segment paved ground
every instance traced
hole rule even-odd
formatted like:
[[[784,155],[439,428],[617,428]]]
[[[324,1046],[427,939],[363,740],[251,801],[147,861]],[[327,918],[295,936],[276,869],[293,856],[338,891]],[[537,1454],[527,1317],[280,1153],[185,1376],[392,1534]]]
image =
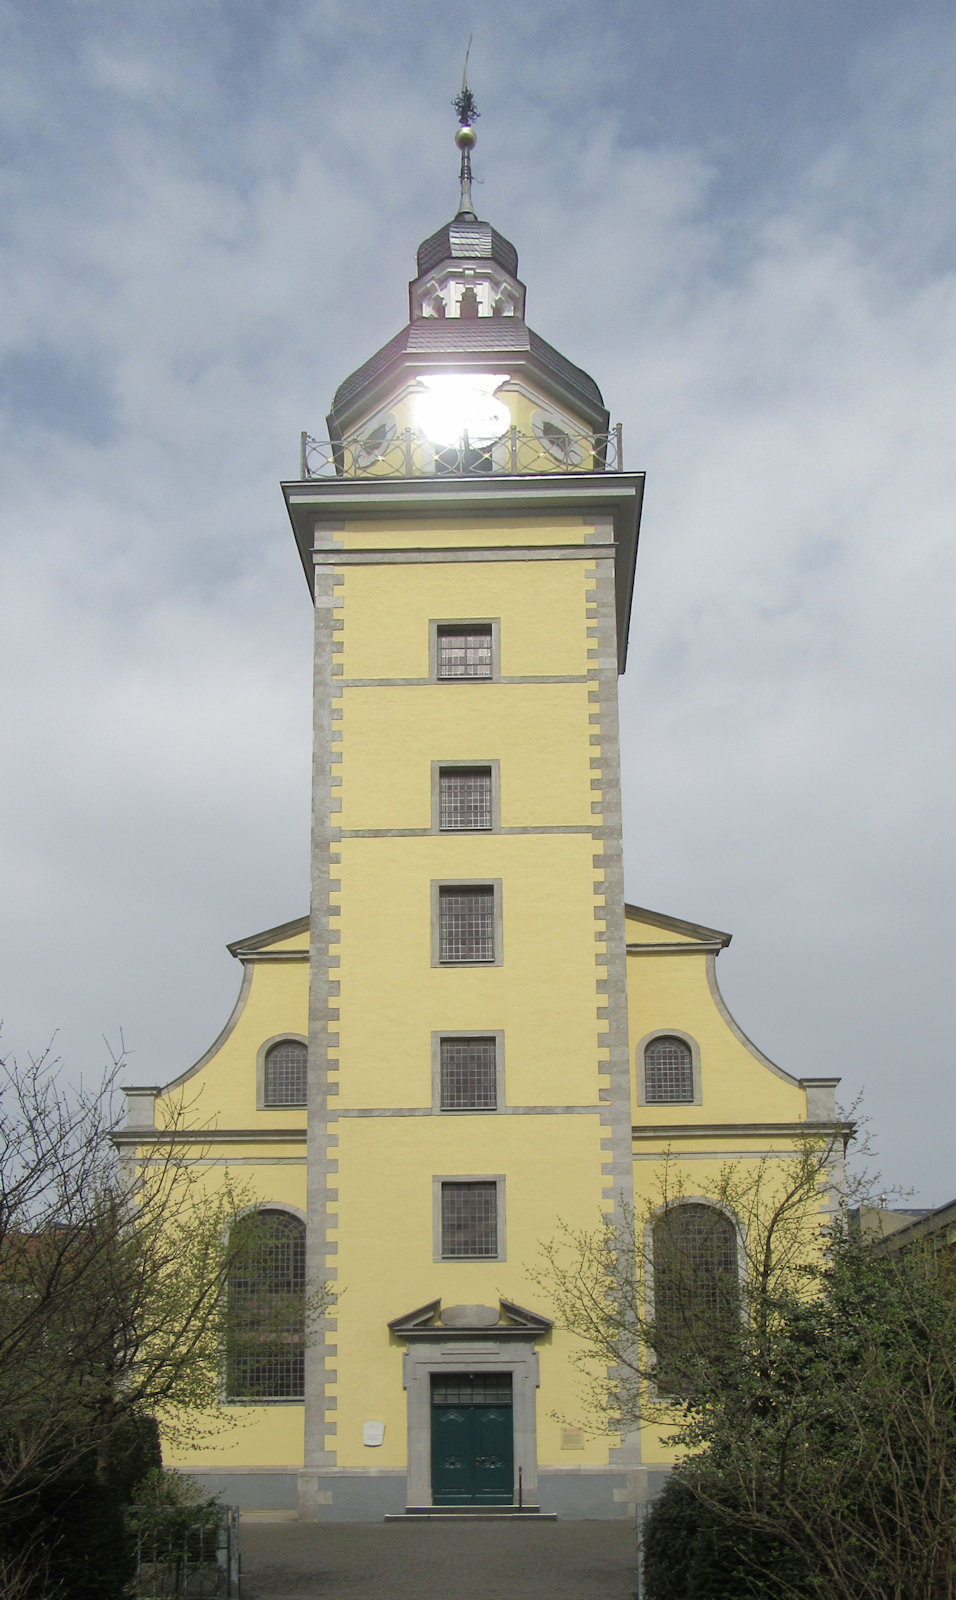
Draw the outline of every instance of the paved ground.
[[[491,1523],[352,1524],[242,1523],[242,1600],[485,1600],[497,1594],[521,1595],[521,1600],[635,1600],[635,1531],[628,1522],[557,1522],[526,1525]]]

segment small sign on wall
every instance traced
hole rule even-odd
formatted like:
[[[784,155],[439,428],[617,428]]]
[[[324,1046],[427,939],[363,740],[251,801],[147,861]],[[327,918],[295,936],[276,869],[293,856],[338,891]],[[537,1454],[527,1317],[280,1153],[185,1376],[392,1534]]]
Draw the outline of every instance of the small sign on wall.
[[[584,1438],[582,1429],[574,1427],[561,1427],[561,1450],[584,1450]]]
[[[365,1421],[362,1426],[363,1444],[368,1447],[382,1446],[385,1430],[385,1423],[381,1421]]]

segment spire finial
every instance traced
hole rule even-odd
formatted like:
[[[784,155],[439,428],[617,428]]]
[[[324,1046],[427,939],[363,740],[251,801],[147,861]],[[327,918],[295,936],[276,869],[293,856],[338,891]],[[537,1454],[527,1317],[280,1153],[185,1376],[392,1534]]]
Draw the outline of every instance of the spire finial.
[[[476,135],[473,125],[480,115],[467,79],[468,63],[472,39],[470,37],[465,58],[461,90],[452,103],[460,120],[455,136],[455,141],[461,152],[460,177],[460,205],[456,220],[477,220],[473,205],[471,188],[472,178],[470,154],[476,143]]]

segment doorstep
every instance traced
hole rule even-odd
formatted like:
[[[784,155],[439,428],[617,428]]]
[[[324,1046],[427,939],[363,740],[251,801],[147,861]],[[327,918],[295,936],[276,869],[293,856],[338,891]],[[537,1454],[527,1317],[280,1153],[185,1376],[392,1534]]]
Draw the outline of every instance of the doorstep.
[[[385,1522],[460,1521],[470,1522],[488,1520],[499,1521],[503,1519],[543,1521],[557,1521],[557,1513],[543,1513],[539,1505],[448,1505],[450,1506],[408,1507],[404,1513],[386,1514]]]

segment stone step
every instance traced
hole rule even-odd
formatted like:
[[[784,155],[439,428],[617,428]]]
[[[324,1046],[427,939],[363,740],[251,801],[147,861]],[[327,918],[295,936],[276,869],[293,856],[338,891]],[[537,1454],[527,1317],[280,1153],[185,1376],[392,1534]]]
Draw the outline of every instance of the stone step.
[[[446,1521],[450,1520],[471,1522],[476,1520],[529,1519],[538,1521],[545,1520],[557,1520],[557,1513],[543,1513],[539,1505],[503,1505],[499,1506],[477,1505],[454,1505],[452,1506],[408,1507],[405,1513],[388,1514],[384,1517],[385,1522],[433,1521]]]

